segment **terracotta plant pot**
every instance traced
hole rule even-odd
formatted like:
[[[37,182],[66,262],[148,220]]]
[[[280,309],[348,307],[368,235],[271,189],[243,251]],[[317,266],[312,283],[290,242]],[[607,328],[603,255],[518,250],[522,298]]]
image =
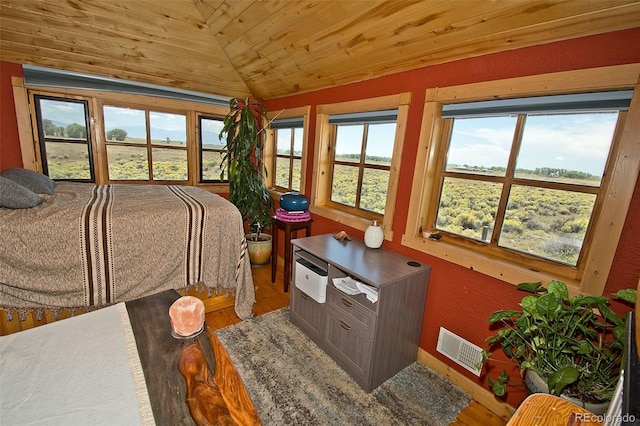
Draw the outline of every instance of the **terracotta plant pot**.
[[[254,233],[246,235],[249,255],[252,267],[256,268],[258,267],[262,267],[268,264],[270,260],[272,252],[272,235],[261,233],[256,241],[255,235],[257,234]]]

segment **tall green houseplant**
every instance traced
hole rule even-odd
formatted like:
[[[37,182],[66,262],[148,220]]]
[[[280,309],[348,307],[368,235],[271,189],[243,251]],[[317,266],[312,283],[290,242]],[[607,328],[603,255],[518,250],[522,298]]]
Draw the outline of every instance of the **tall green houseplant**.
[[[225,178],[225,172],[228,171],[228,175],[230,195],[229,199],[239,210],[243,219],[248,225],[251,239],[259,240],[261,231],[270,227],[272,213],[274,209],[273,199],[264,182],[266,170],[263,160],[263,152],[266,135],[264,124],[267,118],[266,105],[250,98],[245,99],[233,98],[230,102],[230,110],[224,119],[223,126],[219,136],[221,140],[225,137],[226,143],[222,151],[221,180]]]

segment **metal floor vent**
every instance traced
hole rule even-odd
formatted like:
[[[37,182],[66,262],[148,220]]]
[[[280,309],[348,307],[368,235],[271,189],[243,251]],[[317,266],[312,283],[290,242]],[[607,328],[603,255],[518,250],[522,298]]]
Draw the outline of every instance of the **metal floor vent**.
[[[466,369],[480,377],[481,369],[476,369],[476,364],[482,361],[482,348],[479,347],[442,327],[440,329],[437,345],[437,351],[441,353]]]

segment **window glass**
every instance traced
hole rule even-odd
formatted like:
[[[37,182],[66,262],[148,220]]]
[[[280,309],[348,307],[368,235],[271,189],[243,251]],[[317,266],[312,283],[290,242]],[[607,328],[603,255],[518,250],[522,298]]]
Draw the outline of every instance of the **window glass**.
[[[436,229],[446,231],[458,235],[481,241],[488,241],[491,236],[490,230],[493,230],[501,193],[502,185],[497,183],[446,177],[443,184],[438,209],[436,223]]]
[[[104,106],[103,109],[105,128],[105,132],[106,140],[110,142],[124,142],[132,144],[147,144],[146,122],[145,111],[137,109],[108,106]]]
[[[472,118],[459,118],[454,120],[446,163],[446,171],[504,176],[513,140],[517,117],[512,116],[504,117]]]
[[[390,166],[393,152],[396,127],[396,123],[382,123],[378,124],[370,124],[368,127],[368,131],[365,155],[365,162],[369,164],[374,164]]]
[[[207,117],[199,116],[201,165],[200,176],[200,182],[221,182],[227,180],[226,172],[221,180],[221,166],[223,159],[223,155],[222,151],[225,145],[223,140],[220,140],[219,135],[223,127],[223,121],[221,118]]]
[[[333,171],[333,176],[331,190],[331,200],[338,203],[343,204],[347,206],[356,207],[357,196],[358,192],[358,178],[359,168],[353,166],[339,165],[335,164]]]
[[[594,194],[580,193],[569,191],[514,185],[511,189],[499,240],[500,246],[535,255],[544,258],[571,265],[576,265],[590,220],[596,198]]]
[[[274,168],[275,172],[273,184],[281,191],[301,191],[300,187],[302,168],[302,164],[301,160],[303,152],[303,127],[279,128],[275,128],[276,152],[274,160]]]
[[[363,210],[365,210],[377,213],[383,215],[385,208],[387,192],[390,174],[388,170],[370,169],[363,169],[363,175],[360,206]]]
[[[453,118],[448,135],[448,148],[443,160],[444,168],[441,173],[439,198],[432,217],[433,228],[458,236],[567,265],[577,266],[595,207],[618,119],[618,112],[593,111],[576,113],[507,115],[499,117],[465,118]]]
[[[617,112],[591,113],[542,115],[528,115],[518,156],[515,176],[521,178],[559,182],[567,182],[586,185],[599,186],[607,159],[618,116]]]
[[[187,150],[187,122],[185,114],[160,112],[144,109],[105,105],[103,109],[109,180],[188,181]]]
[[[153,178],[155,180],[187,180],[187,150],[177,150],[157,148],[152,148],[152,156]]]
[[[364,125],[360,124],[355,125],[339,125],[337,129],[337,134],[335,142],[335,160],[343,162],[353,162],[357,163],[360,161],[363,139],[364,129]]]
[[[294,191],[301,191],[301,179],[302,161],[299,159],[294,159],[292,163],[293,167],[291,185],[290,189]]]
[[[177,114],[154,112],[149,113],[150,119],[151,143],[155,145],[164,145],[186,147],[186,115]]]
[[[107,145],[108,172],[110,180],[149,180],[149,171],[147,151],[145,147],[126,146],[114,145]]]
[[[35,96],[35,102],[41,155],[44,173],[54,179],[63,179],[89,181],[94,181],[91,147],[88,129],[88,105],[86,101],[58,98]]]
[[[365,122],[354,124],[335,124],[335,149],[331,187],[330,201],[355,209],[354,212],[361,211],[367,217],[371,216],[381,219],[385,211],[390,175],[390,168],[394,147],[396,127],[396,122]]]
[[[90,164],[89,163],[89,147],[85,144],[79,144],[59,142],[45,142],[48,168],[48,175],[53,179],[92,180]]]
[[[276,134],[277,136],[277,154],[286,155],[291,154],[291,129],[278,129]]]

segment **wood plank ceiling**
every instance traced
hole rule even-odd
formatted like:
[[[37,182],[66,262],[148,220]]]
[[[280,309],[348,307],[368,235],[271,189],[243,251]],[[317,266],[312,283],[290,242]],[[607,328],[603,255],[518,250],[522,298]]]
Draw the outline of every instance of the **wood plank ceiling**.
[[[174,87],[226,96],[244,96],[251,94],[266,99],[340,85],[425,66],[473,56],[640,26],[640,0],[632,0],[266,0],[262,1],[240,0],[3,0],[0,4],[0,60],[45,66]]]

